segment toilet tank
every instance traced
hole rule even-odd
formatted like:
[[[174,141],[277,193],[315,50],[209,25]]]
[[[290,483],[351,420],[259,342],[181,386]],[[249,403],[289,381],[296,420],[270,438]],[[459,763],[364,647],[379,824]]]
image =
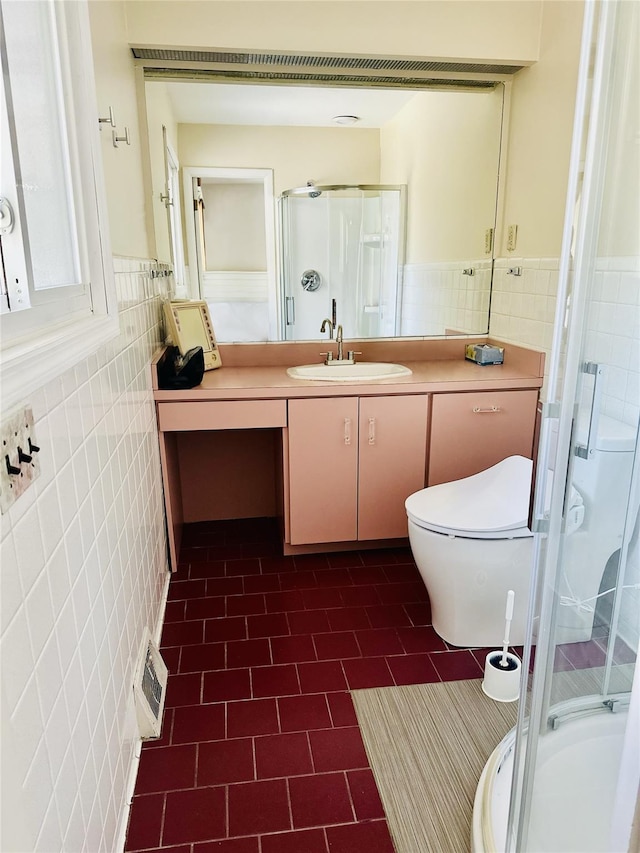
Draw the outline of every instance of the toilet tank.
[[[583,499],[585,511],[583,522],[575,532],[568,531],[563,543],[562,568],[560,583],[561,603],[565,605],[559,611],[557,642],[577,642],[587,640],[591,637],[595,608],[605,568],[610,558],[622,545],[632,475],[636,437],[635,428],[605,416],[600,416],[596,440],[592,444],[593,452],[587,459],[573,454],[571,465],[571,483]],[[576,443],[586,446],[586,431],[579,428],[576,432]],[[580,602],[587,604],[589,609],[581,606]]]
[[[628,501],[636,439],[636,432],[632,426],[602,415],[598,419],[594,451],[590,458],[585,459],[577,455],[573,457],[572,474],[572,484],[582,496],[585,504],[585,526],[588,530],[592,524],[602,528],[602,520],[606,517],[617,521],[613,526],[620,529],[621,535],[626,505]],[[587,426],[580,423],[576,432],[576,444],[587,446]]]
[[[560,607],[556,629],[556,641],[562,643],[590,640],[594,621],[594,613],[602,587],[604,570],[611,556],[621,547],[624,534],[626,511],[630,490],[636,440],[635,428],[600,414],[597,425],[597,434],[591,446],[593,451],[587,459],[575,454],[571,456],[571,483],[582,498],[584,505],[584,519],[577,529],[572,530],[568,519],[562,544],[561,567],[559,581]],[[574,439],[574,446],[586,447],[588,427],[579,423]]]

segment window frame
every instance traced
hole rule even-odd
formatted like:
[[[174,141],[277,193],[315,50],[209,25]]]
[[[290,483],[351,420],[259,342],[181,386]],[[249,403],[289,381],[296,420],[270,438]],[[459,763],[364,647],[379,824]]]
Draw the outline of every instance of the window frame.
[[[55,3],[56,22],[61,31],[61,49],[64,61],[69,63],[74,93],[71,120],[74,125],[74,137],[69,146],[73,170],[79,175],[80,204],[76,235],[85,252],[87,282],[56,289],[63,292],[61,299],[44,289],[31,291],[32,307],[0,315],[0,391],[3,410],[11,408],[42,386],[81,361],[119,333],[116,295],[108,223],[100,134],[96,101],[89,15],[86,0],[76,0],[75,3]],[[85,285],[89,295],[88,304],[79,311],[75,310],[78,290]]]

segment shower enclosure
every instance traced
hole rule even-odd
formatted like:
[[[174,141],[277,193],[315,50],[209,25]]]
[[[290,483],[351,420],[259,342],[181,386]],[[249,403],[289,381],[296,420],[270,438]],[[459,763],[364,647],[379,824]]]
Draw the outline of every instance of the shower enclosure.
[[[281,238],[281,337],[286,340],[319,339],[322,319],[332,317],[332,300],[337,301],[337,323],[342,324],[345,337],[354,338],[396,335],[400,289],[399,285],[404,253],[405,188],[401,186],[364,185],[316,185],[310,182],[306,186],[285,191],[279,199]]]
[[[517,727],[498,745],[482,773],[474,809],[473,850],[576,852],[640,850],[640,676],[636,664],[640,631],[640,460],[639,437],[640,389],[640,217],[637,195],[640,173],[638,134],[640,127],[639,4],[613,1],[599,4],[587,1],[571,169],[552,355],[541,429],[533,519],[536,538],[534,585],[529,616],[529,636],[523,655],[524,682]],[[581,506],[569,499],[573,488],[582,498]]]

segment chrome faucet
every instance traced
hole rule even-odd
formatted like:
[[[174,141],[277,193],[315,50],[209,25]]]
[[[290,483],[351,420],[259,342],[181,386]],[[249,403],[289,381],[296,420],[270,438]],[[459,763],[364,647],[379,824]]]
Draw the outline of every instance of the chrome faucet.
[[[341,324],[335,325],[336,334],[337,353],[335,359],[332,351],[319,353],[327,357],[324,362],[325,365],[337,365],[347,363],[351,364],[355,363],[355,355],[362,353],[348,350],[346,359],[344,356],[343,345],[343,328]],[[333,340],[334,323],[327,318],[322,321],[320,332],[324,333],[328,326],[329,332],[329,339]]]
[[[343,358],[343,328],[341,324],[338,324],[336,332],[337,354],[337,360],[342,362]]]
[[[343,329],[342,325],[338,325],[336,334],[337,352],[337,356],[333,363],[336,364],[355,364],[355,356],[362,353],[359,351],[347,350],[346,358],[344,355],[343,346]]]

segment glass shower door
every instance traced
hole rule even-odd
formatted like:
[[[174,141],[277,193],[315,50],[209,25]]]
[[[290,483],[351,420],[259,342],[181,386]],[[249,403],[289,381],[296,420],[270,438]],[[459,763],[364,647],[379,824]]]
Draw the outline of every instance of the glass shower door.
[[[330,202],[329,196],[325,194],[318,197],[299,196],[285,196],[280,198],[281,216],[281,251],[282,331],[284,340],[311,340],[321,338],[320,327],[324,317],[331,318],[332,287],[328,271],[330,252],[326,225]]]
[[[578,101],[585,111],[577,111],[571,178],[576,199],[569,198],[560,276],[560,296],[538,462],[534,526],[541,533],[536,542],[536,592],[530,613],[531,639],[523,655],[526,668],[535,657],[530,688],[520,705],[507,844],[507,850],[586,852],[625,850],[638,787],[638,768],[625,766],[629,744],[638,756],[640,746],[630,724],[629,700],[640,714],[638,688],[632,691],[640,631],[638,535],[640,478],[638,441],[640,404],[640,225],[637,201],[638,149],[630,129],[639,127],[638,4],[610,2],[600,5],[587,3]],[[586,115],[588,130],[584,138],[581,126]],[[586,106],[589,88],[593,91],[589,110]],[[625,772],[631,783],[619,784]]]
[[[281,220],[282,320],[283,337],[287,340],[320,339],[320,325],[325,317],[331,318],[332,299],[337,303],[337,322],[342,324],[344,336],[352,339],[395,335],[398,303],[398,283],[404,243],[404,194],[402,189],[369,186],[330,188],[313,187],[313,194],[299,194],[293,190],[280,199]]]

